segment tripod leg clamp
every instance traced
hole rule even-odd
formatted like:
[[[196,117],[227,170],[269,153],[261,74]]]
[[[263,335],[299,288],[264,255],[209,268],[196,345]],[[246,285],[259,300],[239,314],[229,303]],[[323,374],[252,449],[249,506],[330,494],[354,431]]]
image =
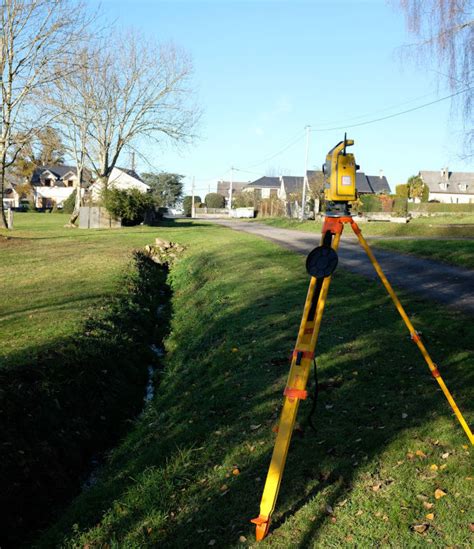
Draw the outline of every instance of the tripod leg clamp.
[[[296,359],[296,364],[300,366],[302,358],[311,360],[314,359],[314,352],[295,349],[294,350],[292,356],[292,357]]]
[[[292,398],[299,398],[300,400],[304,400],[306,399],[308,394],[306,390],[304,390],[293,388],[286,387],[283,393],[285,397]]]

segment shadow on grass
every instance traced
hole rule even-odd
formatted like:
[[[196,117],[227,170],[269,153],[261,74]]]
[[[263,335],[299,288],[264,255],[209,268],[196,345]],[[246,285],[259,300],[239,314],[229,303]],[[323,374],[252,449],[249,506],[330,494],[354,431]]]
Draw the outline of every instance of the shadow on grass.
[[[253,527],[248,521],[256,516],[274,440],[270,427],[276,422],[289,365],[286,359],[294,343],[308,281],[302,275],[294,279],[290,269],[286,282],[270,275],[260,281],[259,266],[269,265],[280,252],[258,252],[258,261],[223,264],[225,254],[195,256],[180,267],[181,275],[195,273],[184,281],[176,280],[175,314],[168,349],[168,368],[158,395],[146,416],[115,453],[102,483],[79,498],[57,526],[42,539],[41,546],[62,542],[74,532],[85,532],[98,526],[99,530],[84,534],[80,543],[132,540],[142,546],[182,547],[205,546],[214,538],[220,546],[238,545],[239,534],[252,537]],[[383,289],[358,277],[339,272],[334,276],[317,351],[320,381],[325,388],[318,399],[316,436],[303,423],[312,403],[302,402],[299,417],[304,429],[293,436],[268,545],[309,547],[330,517],[325,509],[348,497],[364,465],[380,458],[386,447],[406,432],[426,436],[432,418],[449,416],[453,429],[459,429],[444,398],[414,347]],[[415,326],[434,341],[430,348],[434,356],[443,356],[442,374],[469,418],[474,372],[458,354],[469,349],[469,333],[460,329],[464,318],[448,312],[442,315],[430,304],[419,301],[408,307],[414,315]],[[314,515],[293,543],[279,528],[310,504]],[[243,282],[252,280],[262,283],[258,290]],[[222,268],[233,275],[218,279]],[[174,461],[180,464],[175,471],[169,470]],[[232,475],[233,467],[238,466],[241,474]],[[256,254],[250,245],[247,254]]]

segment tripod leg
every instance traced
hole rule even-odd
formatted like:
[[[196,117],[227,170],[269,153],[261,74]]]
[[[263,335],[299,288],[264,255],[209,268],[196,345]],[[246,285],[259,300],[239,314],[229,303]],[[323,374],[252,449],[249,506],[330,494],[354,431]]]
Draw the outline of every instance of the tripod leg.
[[[445,384],[436,365],[432,360],[427,350],[413,326],[398,298],[375,257],[362,234],[356,222],[352,220],[351,226],[361,245],[367,254],[378,275],[395,305],[398,311],[409,331],[412,339],[415,342],[423,356],[433,376],[439,385],[470,441],[474,446],[474,436],[470,428],[467,424],[462,414]]]
[[[288,379],[284,394],[284,403],[279,422],[277,435],[261,501],[259,516],[251,521],[256,525],[256,538],[258,542],[265,537],[269,529],[271,516],[274,510],[299,405],[299,401],[307,396],[306,386],[311,368],[318,336],[330,283],[331,277],[322,278],[322,285],[316,278],[312,277],[310,282],[295,349],[293,355]],[[332,247],[336,251],[340,238],[340,232],[335,235]],[[316,309],[313,313],[314,298],[317,298]],[[340,229],[342,232],[342,223]]]

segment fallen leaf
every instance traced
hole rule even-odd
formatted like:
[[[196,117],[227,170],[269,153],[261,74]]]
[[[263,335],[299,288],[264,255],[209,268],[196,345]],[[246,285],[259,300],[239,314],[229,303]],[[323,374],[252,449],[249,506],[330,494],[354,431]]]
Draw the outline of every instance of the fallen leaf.
[[[239,349],[235,347],[233,348],[232,349],[232,353],[234,353],[238,352]]]
[[[336,517],[334,516],[333,515],[330,519],[331,523],[336,523],[337,521]]]
[[[438,470],[438,466],[436,464],[432,464],[430,467],[431,472],[432,471],[436,471]]]
[[[429,528],[429,524],[425,523],[420,523],[422,524],[416,524],[412,526],[412,529],[418,533],[423,533]]]
[[[402,413],[401,415],[402,419],[406,419],[408,416],[408,414],[406,413]]]
[[[444,470],[447,466],[447,464],[443,464],[440,466],[440,470]]]
[[[253,424],[249,426],[251,430],[256,430],[260,428],[261,426],[261,424]]]
[[[216,541],[215,539],[211,539],[208,544],[210,546],[211,546],[215,545]]]
[[[425,509],[429,509],[428,510],[433,508],[434,504],[429,502],[425,502],[427,501],[423,502],[423,507],[424,505]]]
[[[364,511],[363,510],[359,510],[356,512],[356,516],[360,516],[362,515]]]
[[[223,484],[220,488],[221,491],[223,492],[229,489],[229,487],[225,484]]]
[[[345,541],[348,542],[352,542],[354,539],[353,535],[348,535],[347,537],[346,535]]]
[[[406,455],[407,458],[411,460],[412,459],[414,458],[414,454],[412,452],[408,452]]]
[[[372,486],[372,490],[375,492],[378,492],[379,491],[381,487],[381,483],[377,483],[379,484],[375,484]]]
[[[416,450],[415,454],[420,457],[425,458],[426,458],[426,454],[422,451],[420,450]]]
[[[442,454],[441,457],[442,459],[446,459],[448,458],[450,454],[449,452],[446,452]]]
[[[442,490],[438,488],[437,490],[436,488],[434,495],[436,499],[440,499],[448,494]]]
[[[470,523],[469,526],[469,530],[472,532],[474,532],[474,523]]]
[[[326,505],[326,510],[327,514],[332,515],[334,514],[334,510],[333,509],[330,505]]]
[[[248,540],[247,539],[245,536],[241,535],[239,538],[239,542],[244,543]]]
[[[429,520],[433,520],[434,518],[434,513],[429,513],[424,517]]]
[[[468,446],[463,444],[462,447],[463,449],[467,450],[468,448]]]
[[[237,467],[232,470],[232,474],[235,476],[238,476],[240,473],[239,467],[238,469]]]

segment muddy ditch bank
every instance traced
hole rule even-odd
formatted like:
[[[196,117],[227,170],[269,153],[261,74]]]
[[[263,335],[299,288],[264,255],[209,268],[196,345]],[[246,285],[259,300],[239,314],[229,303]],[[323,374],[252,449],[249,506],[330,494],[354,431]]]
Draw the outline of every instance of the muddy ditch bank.
[[[118,287],[118,297],[98,305],[91,313],[80,332],[29,363],[13,368],[0,370],[0,505],[3,510],[0,522],[0,547],[26,546],[34,535],[54,519],[64,505],[80,492],[93,464],[117,443],[130,426],[130,420],[138,415],[144,407],[144,399],[149,398],[155,370],[160,367],[161,355],[157,352],[168,332],[171,291],[167,283],[168,265],[165,250],[157,256],[151,246],[144,251],[134,252],[132,264]]]

